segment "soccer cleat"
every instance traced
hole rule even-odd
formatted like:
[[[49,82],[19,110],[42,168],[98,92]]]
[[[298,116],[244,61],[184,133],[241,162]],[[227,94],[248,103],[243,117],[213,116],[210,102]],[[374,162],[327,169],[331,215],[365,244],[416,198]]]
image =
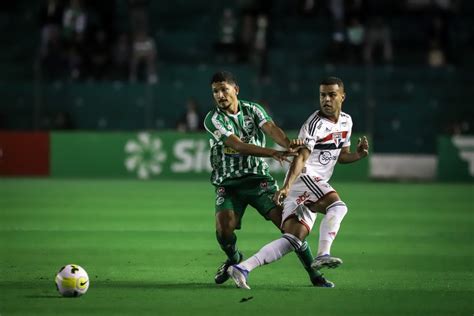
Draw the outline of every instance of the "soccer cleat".
[[[313,277],[312,276],[311,281],[314,286],[317,287],[334,288],[335,286],[336,285],[332,282],[326,279],[324,276],[320,275],[321,276]]]
[[[250,290],[250,288],[247,283],[247,277],[249,272],[246,270],[241,268],[237,265],[233,265],[228,268],[228,273],[229,275],[233,280],[237,286],[237,287]]]
[[[228,280],[229,279],[228,270],[228,269],[231,265],[236,264],[242,261],[243,257],[242,253],[239,252],[239,256],[240,258],[238,262],[230,261],[232,260],[228,259],[219,267],[215,276],[215,283],[218,284],[222,284]]]
[[[317,270],[319,270],[323,268],[336,268],[344,262],[339,258],[330,256],[331,255],[327,254],[325,255],[319,256],[315,258],[311,265],[311,267]]]

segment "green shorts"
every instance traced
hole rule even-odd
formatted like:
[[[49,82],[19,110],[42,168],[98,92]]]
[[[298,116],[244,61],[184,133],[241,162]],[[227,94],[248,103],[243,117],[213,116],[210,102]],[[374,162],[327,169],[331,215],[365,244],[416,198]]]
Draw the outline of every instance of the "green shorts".
[[[221,211],[232,210],[239,216],[239,221],[236,228],[240,230],[241,224],[241,220],[245,212],[246,207],[250,205],[258,211],[261,215],[267,219],[267,213],[272,209],[277,206],[273,201],[273,195],[278,190],[278,186],[276,182],[271,176],[257,175],[248,175],[237,179],[233,179],[225,181],[220,185],[215,188],[216,195],[215,206],[216,213]]]

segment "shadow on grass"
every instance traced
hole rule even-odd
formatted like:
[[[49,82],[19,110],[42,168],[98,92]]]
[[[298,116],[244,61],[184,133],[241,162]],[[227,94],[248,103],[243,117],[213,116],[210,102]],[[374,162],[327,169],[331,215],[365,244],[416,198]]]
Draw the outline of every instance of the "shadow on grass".
[[[112,288],[134,289],[179,290],[185,290],[204,289],[221,291],[224,290],[230,290],[235,291],[237,288],[230,279],[224,284],[218,285],[212,282],[207,283],[201,282],[161,282],[139,281],[111,281],[95,282],[93,286],[96,288],[107,288],[114,287]],[[288,286],[274,285],[266,285],[261,288],[263,290],[271,290],[284,292],[288,292],[297,289],[303,290],[314,288],[313,286],[301,285]]]
[[[42,299],[63,299],[64,297],[57,295],[26,295],[25,298]]]
[[[113,287],[116,288],[127,288],[132,289],[136,288],[145,289],[166,289],[170,290],[175,289],[214,289],[232,289],[234,288],[227,285],[217,285],[213,283],[193,282],[160,282],[138,281],[105,281],[101,282],[97,281],[94,283],[94,287],[101,288]]]

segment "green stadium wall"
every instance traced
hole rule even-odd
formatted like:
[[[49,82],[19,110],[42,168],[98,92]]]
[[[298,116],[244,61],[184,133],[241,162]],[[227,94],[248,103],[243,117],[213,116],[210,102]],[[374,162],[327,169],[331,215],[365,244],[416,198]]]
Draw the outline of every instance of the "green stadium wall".
[[[168,131],[170,132],[43,132],[0,132],[0,176],[49,176],[57,178],[81,178],[178,179],[209,179],[210,172],[208,139],[206,133],[183,133]],[[474,181],[474,136],[455,136],[453,137],[438,137],[438,148],[436,176],[439,181]],[[337,165],[332,180],[364,181],[369,179],[370,159],[365,159],[354,164]],[[269,158],[268,162],[272,172],[278,179],[282,180],[287,167]],[[352,151],[360,135],[354,134],[352,140]],[[268,141],[267,146],[277,148],[272,141]],[[296,137],[296,132],[289,132],[290,137]]]
[[[437,172],[438,180],[447,181],[474,181],[474,136],[455,136],[451,137],[438,137],[438,168]]]
[[[102,177],[156,179],[164,178],[181,179],[209,179],[211,168],[209,162],[209,143],[206,133],[187,134],[175,132],[141,132],[137,133],[127,132],[108,133],[78,132],[52,132],[51,137],[51,177],[77,177],[98,178]],[[354,165],[338,165],[334,176],[334,180],[368,180],[368,160],[364,160]],[[282,179],[287,167],[269,158],[268,162],[273,173],[277,178]],[[268,141],[267,146],[276,148],[272,141]],[[354,135],[355,140],[359,135]],[[295,135],[294,131],[291,135]]]

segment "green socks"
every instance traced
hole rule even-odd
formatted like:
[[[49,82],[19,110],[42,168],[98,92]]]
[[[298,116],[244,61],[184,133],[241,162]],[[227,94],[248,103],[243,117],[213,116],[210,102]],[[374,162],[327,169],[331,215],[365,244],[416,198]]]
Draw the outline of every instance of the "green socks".
[[[237,248],[236,243],[237,241],[237,237],[234,232],[230,238],[224,238],[220,236],[219,235],[217,231],[216,232],[216,238],[221,248],[226,254],[229,259],[232,263],[237,263],[241,260],[241,255]]]
[[[295,251],[298,257],[311,278],[320,276],[322,275],[319,271],[312,268],[311,269],[311,264],[313,260],[313,258],[311,250],[309,245],[306,240],[304,240],[302,245],[299,250]]]

